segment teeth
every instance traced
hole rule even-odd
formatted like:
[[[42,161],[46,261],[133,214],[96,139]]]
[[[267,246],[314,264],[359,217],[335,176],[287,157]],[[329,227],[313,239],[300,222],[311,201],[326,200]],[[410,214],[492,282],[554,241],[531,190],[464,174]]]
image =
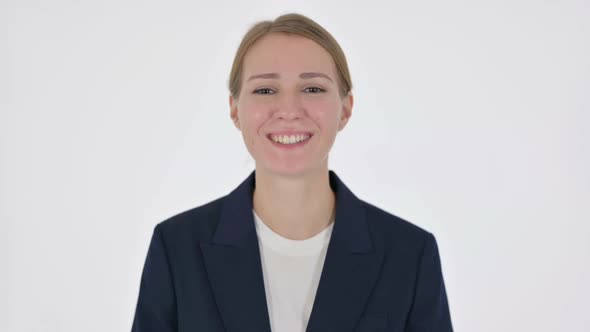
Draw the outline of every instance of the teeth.
[[[272,135],[270,136],[272,140],[278,143],[285,144],[294,144],[305,140],[309,138],[311,136],[307,134],[300,134],[298,135],[293,135],[289,136],[285,135]]]

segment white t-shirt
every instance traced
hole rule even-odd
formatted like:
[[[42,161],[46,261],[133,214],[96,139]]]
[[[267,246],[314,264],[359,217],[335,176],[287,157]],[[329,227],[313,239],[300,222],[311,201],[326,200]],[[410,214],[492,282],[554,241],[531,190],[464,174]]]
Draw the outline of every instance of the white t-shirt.
[[[264,283],[272,331],[285,332],[304,332],[310,316],[334,223],[333,219],[328,227],[312,237],[304,240],[293,240],[285,238],[276,233],[263,223],[259,217],[254,211],[254,219],[260,248]]]

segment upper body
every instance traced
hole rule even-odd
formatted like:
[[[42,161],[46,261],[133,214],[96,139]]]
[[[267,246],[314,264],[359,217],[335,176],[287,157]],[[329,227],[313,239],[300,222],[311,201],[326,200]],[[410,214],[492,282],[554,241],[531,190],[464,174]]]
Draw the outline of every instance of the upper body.
[[[270,331],[269,308],[266,297],[259,243],[252,211],[252,194],[256,185],[254,171],[244,182],[228,195],[204,205],[177,215],[159,224],[155,227],[143,273],[133,328],[133,332],[245,331]],[[336,210],[333,228],[306,331],[328,332],[361,331],[398,331],[403,332],[452,331],[449,309],[436,240],[432,234],[406,221],[357,198],[331,170],[330,184],[336,195]]]
[[[452,331],[436,242],[432,234],[356,198],[328,166],[328,157],[338,133],[344,129],[351,117],[353,105],[352,84],[345,56],[335,39],[322,26],[302,15],[286,13],[273,21],[259,22],[246,33],[236,53],[229,80],[229,113],[235,127],[241,132],[246,148],[256,163],[255,171],[231,194],[176,216],[158,225],[154,231],[143,273],[133,328],[135,332],[226,331],[268,331],[273,327],[280,332],[291,332],[283,324],[291,319],[301,323],[297,332],[308,331]],[[296,243],[292,251],[305,250],[299,241],[310,241],[325,232],[325,248],[304,259],[290,276],[278,269],[294,259],[270,253],[263,234],[277,235],[278,242]],[[254,220],[261,222],[271,232],[261,233]],[[300,291],[310,296],[292,296]]]

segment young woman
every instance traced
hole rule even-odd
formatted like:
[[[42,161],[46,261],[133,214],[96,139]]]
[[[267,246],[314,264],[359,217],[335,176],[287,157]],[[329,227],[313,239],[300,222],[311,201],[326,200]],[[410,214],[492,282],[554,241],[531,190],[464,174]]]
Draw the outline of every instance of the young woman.
[[[353,106],[352,86],[345,56],[335,39],[317,23],[302,15],[288,14],[271,21],[259,22],[248,31],[238,48],[230,75],[230,116],[236,128],[241,131],[246,147],[256,162],[256,169],[233,192],[209,203],[177,215],[159,224],[155,228],[145,263],[132,330],[137,332],[276,331],[281,332],[326,331],[452,331],[451,322],[436,240],[431,233],[357,198],[328,166],[328,155],[338,133],[349,121]]]

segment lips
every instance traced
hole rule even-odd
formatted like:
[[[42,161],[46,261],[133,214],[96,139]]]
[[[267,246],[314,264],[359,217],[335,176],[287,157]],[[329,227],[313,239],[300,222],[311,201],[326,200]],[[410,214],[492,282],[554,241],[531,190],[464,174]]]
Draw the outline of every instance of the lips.
[[[300,130],[297,131],[293,130],[284,130],[282,131],[274,131],[267,134],[267,136],[289,136],[296,135],[309,135],[309,136],[313,135],[310,131]]]
[[[271,143],[275,146],[282,148],[290,149],[291,148],[295,148],[306,144],[314,136],[310,133],[300,133],[293,135],[281,135],[271,134],[267,135],[267,137]]]

